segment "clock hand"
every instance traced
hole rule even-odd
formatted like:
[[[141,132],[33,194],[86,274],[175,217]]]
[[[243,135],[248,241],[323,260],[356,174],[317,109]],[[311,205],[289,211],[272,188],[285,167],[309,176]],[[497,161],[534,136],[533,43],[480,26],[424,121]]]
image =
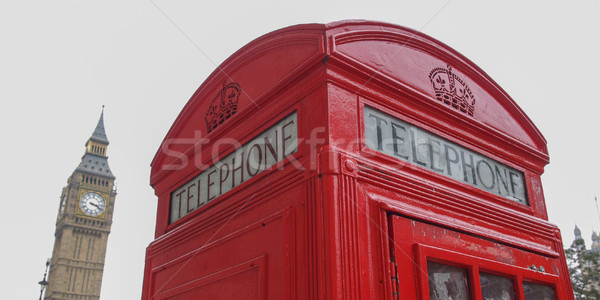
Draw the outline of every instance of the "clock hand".
[[[99,205],[95,204],[96,203],[89,202],[90,205],[94,206],[98,209],[100,209]]]

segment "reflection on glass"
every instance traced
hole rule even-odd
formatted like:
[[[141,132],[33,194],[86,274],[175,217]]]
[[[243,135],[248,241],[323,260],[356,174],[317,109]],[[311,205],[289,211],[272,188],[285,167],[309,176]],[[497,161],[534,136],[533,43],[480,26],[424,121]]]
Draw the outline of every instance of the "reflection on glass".
[[[525,300],[556,300],[555,289],[550,286],[544,285],[528,282],[523,282],[523,288],[525,296]]]
[[[468,283],[468,274],[466,269],[451,266],[428,261],[427,264],[430,299],[437,300],[466,300],[470,299]]]
[[[480,280],[482,295],[483,300],[515,300],[515,295],[513,283],[512,279],[504,277],[486,273],[480,273]]]

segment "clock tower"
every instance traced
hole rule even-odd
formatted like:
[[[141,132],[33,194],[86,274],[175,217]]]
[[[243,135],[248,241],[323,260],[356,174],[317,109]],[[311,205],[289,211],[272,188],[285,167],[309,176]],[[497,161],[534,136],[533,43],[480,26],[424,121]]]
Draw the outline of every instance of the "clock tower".
[[[48,300],[63,299],[73,299],[92,300],[99,299],[108,237],[111,228],[116,191],[114,184],[115,178],[110,169],[108,163],[107,148],[109,144],[105,131],[102,111],[99,121],[93,133],[85,145],[85,152],[79,164],[67,181],[67,185],[62,189],[56,222],[55,239],[48,280],[49,284],[44,299]]]

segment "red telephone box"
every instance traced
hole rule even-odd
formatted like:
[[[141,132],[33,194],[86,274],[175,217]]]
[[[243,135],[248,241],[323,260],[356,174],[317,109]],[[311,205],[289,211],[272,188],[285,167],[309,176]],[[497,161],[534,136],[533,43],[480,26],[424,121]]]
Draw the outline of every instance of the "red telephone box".
[[[548,222],[540,178],[548,159],[545,139],[519,107],[487,74],[453,49],[424,34],[395,25],[365,21],[344,21],[335,23],[292,26],[267,34],[249,43],[220,65],[189,100],[170,130],[152,162],[151,183],[159,197],[155,240],[148,246],[142,299],[565,299],[573,299],[559,228]]]

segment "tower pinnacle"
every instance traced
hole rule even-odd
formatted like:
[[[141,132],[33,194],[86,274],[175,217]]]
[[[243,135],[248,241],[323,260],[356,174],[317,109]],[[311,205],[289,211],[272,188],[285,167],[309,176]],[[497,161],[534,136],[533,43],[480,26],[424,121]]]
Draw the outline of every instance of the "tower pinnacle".
[[[576,224],[575,227],[574,231],[575,237],[575,239],[582,239],[581,232],[581,231],[577,226]]]
[[[104,113],[104,105],[102,111],[102,112],[96,127],[91,136],[86,143],[86,151],[82,158],[81,162],[76,170],[82,172],[101,176],[110,178],[114,178],[114,177],[108,165],[108,160],[107,149],[109,142],[106,136],[103,117]]]
[[[96,127],[90,139],[91,140],[108,145],[109,143],[105,132],[103,116],[104,112],[104,106],[103,104],[101,115],[98,122]]]

